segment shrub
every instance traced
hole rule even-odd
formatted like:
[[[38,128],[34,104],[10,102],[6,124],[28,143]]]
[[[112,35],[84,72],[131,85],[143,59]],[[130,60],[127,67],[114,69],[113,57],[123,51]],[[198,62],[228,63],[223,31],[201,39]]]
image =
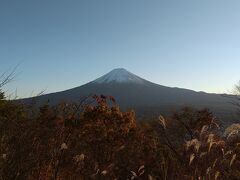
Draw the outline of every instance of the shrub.
[[[0,104],[0,179],[150,179],[238,179],[240,175],[239,169],[240,161],[239,157],[240,155],[239,138],[228,138],[234,128],[227,129],[228,135],[222,136],[217,121],[209,110],[205,109],[201,110],[195,110],[191,108],[186,108],[168,118],[160,116],[158,120],[146,122],[136,122],[134,111],[126,112],[122,112],[115,102],[114,98],[105,96],[93,96],[90,101],[85,100],[76,104],[69,104],[63,103],[53,107],[46,104],[36,111],[34,117],[30,112],[31,108],[5,100],[3,95]]]

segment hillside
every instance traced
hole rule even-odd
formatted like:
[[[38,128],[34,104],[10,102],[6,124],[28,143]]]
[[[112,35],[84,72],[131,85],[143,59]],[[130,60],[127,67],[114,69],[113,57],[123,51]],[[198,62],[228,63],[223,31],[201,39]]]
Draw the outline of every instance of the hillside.
[[[211,94],[203,92],[198,92],[186,89],[168,87],[156,84],[146,80],[124,69],[120,68],[121,69],[115,69],[103,76],[93,81],[81,86],[71,89],[65,91],[48,94],[40,96],[35,99],[38,104],[42,104],[49,102],[52,106],[60,102],[77,102],[80,98],[91,94],[104,95],[109,95],[115,97],[119,105],[124,109],[132,109],[136,110],[139,116],[144,116],[144,111],[151,111],[156,114],[161,113],[168,114],[169,111],[173,111],[185,106],[191,106],[197,108],[209,108],[219,118],[223,120],[228,124],[228,121],[235,121],[235,116],[236,108],[230,103],[231,99],[227,98],[221,94]],[[32,99],[24,99],[23,102],[28,102]]]

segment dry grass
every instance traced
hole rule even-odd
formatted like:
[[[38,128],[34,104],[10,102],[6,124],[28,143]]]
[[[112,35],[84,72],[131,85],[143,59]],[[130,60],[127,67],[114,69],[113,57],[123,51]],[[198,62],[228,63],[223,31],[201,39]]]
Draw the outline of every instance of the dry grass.
[[[186,108],[179,112],[168,118],[160,116],[158,120],[151,122],[138,122],[136,121],[134,112],[123,112],[117,107],[113,98],[104,96],[99,97],[95,95],[95,103],[91,104],[61,104],[56,107],[43,106],[40,111],[33,116],[28,114],[29,110],[21,105],[16,105],[11,102],[4,100],[0,101],[0,180],[11,179],[89,179],[144,179],[153,180],[157,179],[170,180],[184,180],[199,179],[203,180],[218,179],[239,179],[240,175],[240,139],[237,132],[239,125],[234,125],[226,129],[223,136],[217,124],[216,120],[210,112],[206,109],[198,111],[190,108]],[[107,105],[107,101],[114,101],[112,108]]]

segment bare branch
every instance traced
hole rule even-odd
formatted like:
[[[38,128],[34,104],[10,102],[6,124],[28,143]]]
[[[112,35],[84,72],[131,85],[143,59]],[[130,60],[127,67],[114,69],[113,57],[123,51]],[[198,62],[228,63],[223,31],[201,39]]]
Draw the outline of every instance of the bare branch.
[[[10,82],[13,81],[14,78],[15,80],[16,74],[17,76],[16,71],[19,65],[16,65],[10,72],[9,74],[7,71],[6,71],[0,75],[0,88],[1,88]]]

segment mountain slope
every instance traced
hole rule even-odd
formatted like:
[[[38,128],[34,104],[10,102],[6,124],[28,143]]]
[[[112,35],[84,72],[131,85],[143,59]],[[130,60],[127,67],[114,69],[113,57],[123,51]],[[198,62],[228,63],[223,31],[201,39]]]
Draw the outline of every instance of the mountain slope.
[[[197,92],[190,90],[178,88],[172,88],[152,83],[137,76],[131,73],[124,69],[115,69],[107,74],[91,82],[81,86],[68,90],[60,92],[45,95],[37,97],[37,101],[41,104],[49,100],[51,104],[55,104],[62,101],[76,101],[80,99],[80,97],[86,96],[90,94],[107,95],[114,96],[118,104],[123,108],[143,109],[147,107],[150,109],[159,109],[160,113],[162,108],[162,110],[179,108],[185,106],[192,106],[198,108],[202,108],[206,107],[211,109],[216,115],[225,119],[231,119],[235,110],[233,106],[229,103],[229,99],[224,97],[219,94],[210,94],[202,92]]]

